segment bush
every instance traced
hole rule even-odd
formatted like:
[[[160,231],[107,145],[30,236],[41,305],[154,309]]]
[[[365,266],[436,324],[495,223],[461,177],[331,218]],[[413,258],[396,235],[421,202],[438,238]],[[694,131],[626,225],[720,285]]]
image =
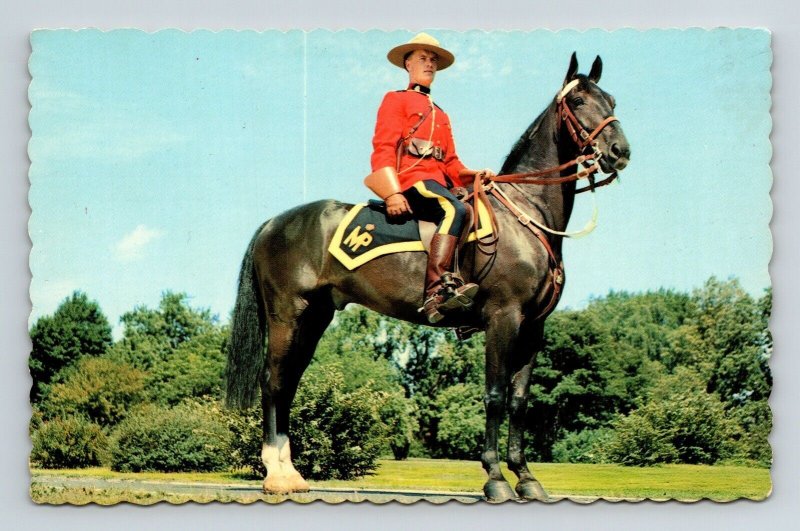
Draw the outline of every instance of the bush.
[[[383,405],[380,409],[379,413],[388,441],[389,448],[396,460],[404,460],[408,458],[414,436],[419,427],[416,415],[417,411],[413,402],[405,398],[402,390],[392,393],[387,393]]]
[[[733,408],[728,411],[728,415],[740,428],[740,438],[735,444],[735,454],[733,459],[745,463],[763,467],[770,467],[772,462],[772,450],[768,439],[772,426],[772,413],[767,400],[748,402],[741,406]]]
[[[293,465],[305,477],[311,479],[352,479],[374,470],[381,451],[388,443],[384,426],[379,417],[390,396],[387,392],[374,390],[368,385],[348,393],[344,391],[344,384],[341,370],[337,364],[315,364],[307,372],[299,388],[291,411],[290,428],[290,441]],[[227,412],[226,417],[227,424],[233,435],[231,455],[234,467],[247,467],[263,477],[266,471],[260,459],[262,430],[260,409],[253,408],[248,410]]]
[[[485,428],[483,397],[483,389],[478,384],[456,384],[446,388],[437,395],[434,404],[436,410],[434,414],[436,429],[435,435],[436,443],[435,452],[437,456],[455,459],[478,459],[482,450]]]
[[[706,392],[704,383],[697,373],[687,369],[681,369],[675,374],[662,379],[645,405],[614,422],[614,434],[605,451],[611,461],[623,464],[641,466],[664,463],[713,464],[719,460],[732,456],[735,451],[735,440],[739,430],[738,425],[727,417],[722,403],[717,396]]]
[[[608,442],[612,435],[609,429],[599,428],[601,429],[587,429],[577,432],[571,432],[567,434],[553,446],[552,451],[554,462],[567,463],[600,463],[604,461],[603,454],[603,448]]]
[[[364,475],[376,468],[376,461],[387,441],[378,413],[386,399],[386,393],[374,391],[368,386],[349,393],[343,392],[343,377],[337,365],[317,366],[307,374],[308,379],[300,387],[292,409],[290,424],[293,464],[303,476],[314,479],[350,479]]]
[[[233,468],[245,468],[250,470],[254,476],[263,478],[267,472],[261,459],[262,439],[262,414],[260,406],[240,410],[227,410],[223,411],[225,422],[231,435],[231,447],[230,458]]]
[[[170,409],[151,405],[143,406],[118,425],[111,438],[110,449],[110,467],[117,471],[160,471],[167,472],[186,471],[215,471],[230,467],[230,452],[231,448],[230,433],[225,424],[218,405],[212,402],[187,402]]]
[[[40,424],[32,436],[33,445],[30,459],[33,466],[58,469],[63,468],[81,468],[99,465],[108,445],[108,441],[100,426],[80,416],[57,418]]]
[[[145,373],[127,364],[102,357],[90,357],[86,356],[61,373],[63,381],[52,386],[41,404],[42,411],[47,416],[83,415],[102,426],[106,427],[116,424],[127,415],[129,409],[142,400],[144,392]]]

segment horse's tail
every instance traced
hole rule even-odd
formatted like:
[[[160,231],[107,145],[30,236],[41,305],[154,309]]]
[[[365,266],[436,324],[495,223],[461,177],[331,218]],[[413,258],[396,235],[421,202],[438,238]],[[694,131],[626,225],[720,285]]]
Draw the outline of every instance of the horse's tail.
[[[255,274],[253,257],[255,241],[261,229],[258,230],[251,241],[243,259],[239,279],[238,291],[231,322],[231,330],[226,371],[226,406],[236,408],[247,408],[252,406],[258,397],[259,386],[265,359],[264,346],[264,338],[266,330],[266,323],[264,307],[260,297]]]

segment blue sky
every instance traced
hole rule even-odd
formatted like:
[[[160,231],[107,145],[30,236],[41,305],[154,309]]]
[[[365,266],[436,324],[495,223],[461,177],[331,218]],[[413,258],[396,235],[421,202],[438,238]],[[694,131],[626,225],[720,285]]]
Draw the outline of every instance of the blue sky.
[[[371,197],[361,183],[368,171],[375,112],[385,92],[405,87],[407,76],[384,59],[388,49],[411,38],[410,32],[214,32],[36,31],[32,38],[30,218],[32,320],[51,312],[76,288],[97,300],[112,323],[136,305],[156,306],[163,290],[187,291],[194,306],[206,307],[226,321],[233,304],[241,256],[254,230],[262,221],[297,204],[324,197],[359,202]],[[429,31],[457,56],[455,65],[437,75],[432,95],[451,117],[460,158],[469,166],[499,169],[512,144],[559,90],[572,51],[577,51],[583,73],[598,53],[605,64],[600,85],[617,99],[617,113],[632,147],[632,158],[619,183],[595,194],[599,212],[598,228],[586,238],[566,241],[564,250],[568,281],[559,308],[578,308],[611,290],[643,291],[662,287],[690,291],[711,276],[739,278],[746,290],[757,296],[769,285],[771,186],[769,34],[761,30],[697,30],[480,32]],[[591,216],[591,199],[580,197],[569,228],[580,229]]]

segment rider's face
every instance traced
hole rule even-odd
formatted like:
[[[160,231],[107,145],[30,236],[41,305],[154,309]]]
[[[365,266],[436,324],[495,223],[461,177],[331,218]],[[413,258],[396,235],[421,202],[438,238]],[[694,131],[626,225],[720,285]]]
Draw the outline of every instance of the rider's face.
[[[429,87],[433,82],[438,66],[438,55],[431,51],[419,49],[412,52],[405,61],[405,67],[409,74],[409,79],[410,83],[417,83]]]

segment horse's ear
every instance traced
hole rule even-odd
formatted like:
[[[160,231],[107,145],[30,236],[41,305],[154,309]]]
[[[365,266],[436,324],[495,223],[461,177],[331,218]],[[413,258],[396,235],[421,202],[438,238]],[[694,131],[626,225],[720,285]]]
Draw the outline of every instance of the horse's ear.
[[[591,70],[588,76],[589,80],[595,83],[599,82],[602,72],[602,61],[599,55],[598,55],[593,63]]]
[[[565,84],[572,80],[576,74],[578,69],[578,63],[576,53],[577,52],[573,52],[568,69],[564,82]]]

